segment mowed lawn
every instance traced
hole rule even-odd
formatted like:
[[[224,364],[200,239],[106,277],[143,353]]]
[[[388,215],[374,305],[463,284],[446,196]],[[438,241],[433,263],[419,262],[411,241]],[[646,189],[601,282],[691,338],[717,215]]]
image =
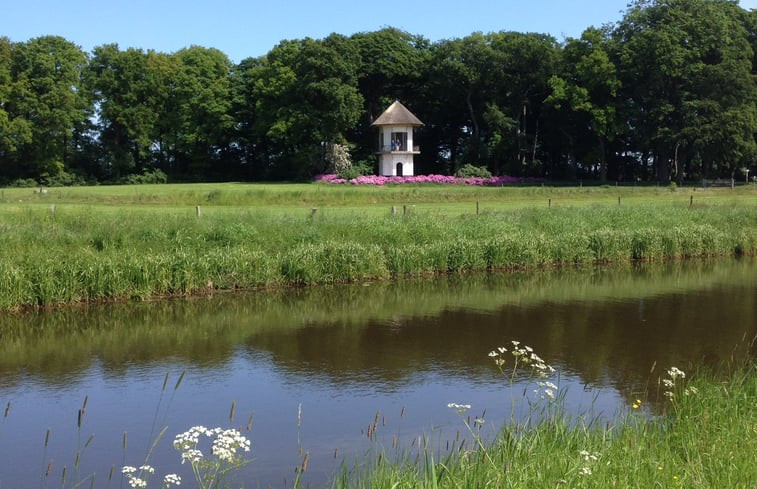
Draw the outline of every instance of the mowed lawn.
[[[42,189],[22,188],[0,189],[0,214],[23,212],[43,205],[47,211],[54,204],[56,212],[94,206],[115,213],[138,209],[151,213],[155,211],[196,216],[198,205],[202,216],[210,216],[237,208],[251,209],[286,215],[311,215],[315,207],[317,214],[352,214],[389,215],[393,209],[399,214],[406,212],[429,214],[455,215],[528,208],[635,206],[685,207],[690,206],[742,206],[747,213],[757,208],[757,185],[738,186],[734,189],[690,187],[685,188],[616,186],[556,187],[546,186],[478,187],[462,185],[394,185],[381,187],[317,183],[303,184],[271,183],[199,183],[186,184],[75,187]]]

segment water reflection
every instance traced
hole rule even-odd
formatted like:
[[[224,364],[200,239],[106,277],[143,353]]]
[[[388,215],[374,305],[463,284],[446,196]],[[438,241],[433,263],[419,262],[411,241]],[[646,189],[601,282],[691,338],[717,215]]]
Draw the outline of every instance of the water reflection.
[[[687,369],[703,363],[715,364],[729,357],[757,333],[757,259],[533,271],[507,274],[466,275],[386,283],[231,294],[177,301],[68,308],[49,312],[3,316],[0,328],[0,405],[12,400],[14,414],[0,428],[0,449],[12,446],[17,456],[0,464],[0,487],[24,487],[39,481],[42,439],[48,425],[61,443],[49,450],[59,473],[65,459],[76,451],[75,415],[85,395],[90,397],[86,429],[98,435],[87,468],[100,472],[122,458],[118,448],[124,431],[130,432],[129,460],[150,444],[156,410],[176,434],[194,424],[229,425],[229,403],[238,401],[236,425],[244,425],[249,413],[255,412],[253,435],[256,462],[244,473],[249,486],[280,485],[302,458],[297,440],[306,440],[311,456],[310,482],[323,482],[338,465],[334,450],[346,455],[363,451],[361,432],[380,409],[395,435],[415,436],[432,426],[453,426],[456,418],[445,407],[448,402],[469,402],[492,413],[509,413],[503,383],[486,352],[515,338],[534,347],[543,358],[560,369],[571,410],[595,408],[611,414],[620,405],[655,387],[656,374],[672,364]],[[157,463],[176,463],[169,445],[153,454]],[[181,370],[187,370],[185,383],[175,394],[171,388]],[[160,398],[165,372],[173,372],[167,393]],[[299,405],[304,405],[304,421],[299,430],[295,422]]]
[[[124,375],[129,366],[178,361],[202,368],[225,368],[240,348],[252,353],[266,353],[281,368],[293,375],[320,375],[336,384],[370,379],[393,382],[427,369],[486,376],[490,368],[485,352],[511,338],[524,340],[591,383],[610,377],[618,387],[645,376],[651,365],[723,360],[745,335],[754,335],[757,304],[754,289],[757,268],[755,259],[603,268],[562,269],[524,273],[476,275],[349,286],[225,294],[182,301],[78,307],[49,312],[4,316],[0,334],[0,385],[10,386],[30,378],[48,385],[67,385],[84,376],[96,361],[112,376]]]

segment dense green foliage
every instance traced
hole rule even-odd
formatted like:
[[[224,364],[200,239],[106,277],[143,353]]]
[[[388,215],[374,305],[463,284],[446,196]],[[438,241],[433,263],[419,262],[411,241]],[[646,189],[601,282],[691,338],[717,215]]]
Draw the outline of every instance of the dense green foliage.
[[[118,201],[180,203],[197,198],[197,194],[182,195],[180,185],[173,189],[173,196],[129,195],[72,195],[69,201],[106,202],[110,205],[66,205],[63,193],[57,206],[9,203],[0,208],[0,309],[119,298],[144,298],[158,295],[194,293],[206,290],[359,281],[398,276],[563,264],[609,262],[755,253],[757,249],[757,213],[748,196],[689,208],[686,198],[676,204],[663,199],[631,200],[619,207],[600,189],[585,189],[577,205],[546,206],[539,194],[529,200],[516,189],[503,189],[520,203],[506,202],[506,194],[498,194],[506,207],[487,204],[478,216],[470,203],[443,204],[455,196],[444,187],[414,195],[428,206],[405,206],[406,213],[390,214],[388,206],[359,206],[317,210],[314,214],[301,203],[309,198],[344,205],[339,199],[372,201],[377,189],[348,188],[349,194],[336,188],[314,184],[279,190],[263,186],[237,198],[281,202],[275,206],[206,207],[198,217],[193,207],[112,205]],[[219,191],[210,191],[203,202],[232,203]],[[460,187],[460,191],[479,192],[476,188]],[[37,193],[39,199],[56,196]],[[296,190],[308,186],[311,193]],[[639,194],[656,192],[652,188]]]
[[[345,36],[333,34],[324,39],[284,40],[264,56],[233,63],[219,50],[193,46],[169,54],[104,44],[87,53],[63,38],[47,36],[16,43],[0,37],[0,183],[30,178],[46,186],[94,181],[123,182],[129,175],[161,170],[173,181],[304,179],[327,168],[325,152],[335,144],[350,146],[354,161],[372,161],[377,139],[369,124],[396,98],[406,104],[425,124],[415,136],[423,150],[416,164],[418,173],[452,174],[465,164],[485,167],[494,174],[564,179],[679,182],[707,178],[747,178],[747,169],[755,175],[757,119],[757,11],[745,11],[734,0],[636,0],[616,25],[587,28],[580,38],[559,43],[549,35],[511,32],[482,33],[435,42],[391,28]]]

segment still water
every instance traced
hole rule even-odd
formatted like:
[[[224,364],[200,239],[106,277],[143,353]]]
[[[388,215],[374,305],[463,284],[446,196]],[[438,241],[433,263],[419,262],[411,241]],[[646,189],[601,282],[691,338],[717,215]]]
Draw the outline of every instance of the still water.
[[[440,450],[464,428],[459,417],[446,406],[451,402],[472,404],[472,415],[486,414],[485,433],[492,435],[513,410],[509,385],[486,354],[517,339],[530,346],[559,372],[555,377],[570,414],[611,419],[637,397],[651,400],[645,404],[654,415],[658,375],[671,365],[690,370],[694,365],[715,364],[741,352],[757,333],[757,259],[742,259],[456,276],[400,282],[224,294],[178,301],[109,305],[0,317],[0,410],[0,488],[59,487],[66,467],[66,487],[126,487],[120,476],[121,465],[141,465],[147,456],[158,472],[150,487],[159,487],[163,473],[178,472],[192,488],[191,475],[172,446],[173,436],[195,425],[241,428],[252,441],[251,463],[237,474],[237,482],[246,487],[291,487],[298,467],[308,455],[304,484],[323,486],[342,466],[377,450],[417,450],[417,437],[426,435]],[[526,386],[521,379],[514,390],[518,399]],[[149,449],[164,426],[168,428],[153,450]],[[78,471],[74,462],[77,449],[81,454]],[[516,400],[516,414],[527,404]],[[367,435],[374,424],[377,429],[371,440]]]

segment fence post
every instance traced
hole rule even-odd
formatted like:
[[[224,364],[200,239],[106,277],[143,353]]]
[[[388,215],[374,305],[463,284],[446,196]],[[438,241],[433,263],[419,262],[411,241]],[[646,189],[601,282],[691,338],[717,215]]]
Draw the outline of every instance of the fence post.
[[[480,202],[478,201],[476,201],[476,215],[479,215],[480,211]]]
[[[693,205],[693,194],[692,196],[691,194],[690,199],[689,207],[692,207]]]
[[[196,207],[196,217],[200,218],[201,216],[201,208],[198,204]]]
[[[50,214],[53,215],[55,214],[55,204],[51,204],[50,207]]]
[[[548,201],[548,208],[551,208],[551,198],[549,198]]]
[[[316,214],[318,210],[318,208],[314,207],[311,210],[311,218],[315,217]]]
[[[392,215],[396,215],[396,211],[397,212],[396,206],[392,206],[391,209],[391,213]]]

